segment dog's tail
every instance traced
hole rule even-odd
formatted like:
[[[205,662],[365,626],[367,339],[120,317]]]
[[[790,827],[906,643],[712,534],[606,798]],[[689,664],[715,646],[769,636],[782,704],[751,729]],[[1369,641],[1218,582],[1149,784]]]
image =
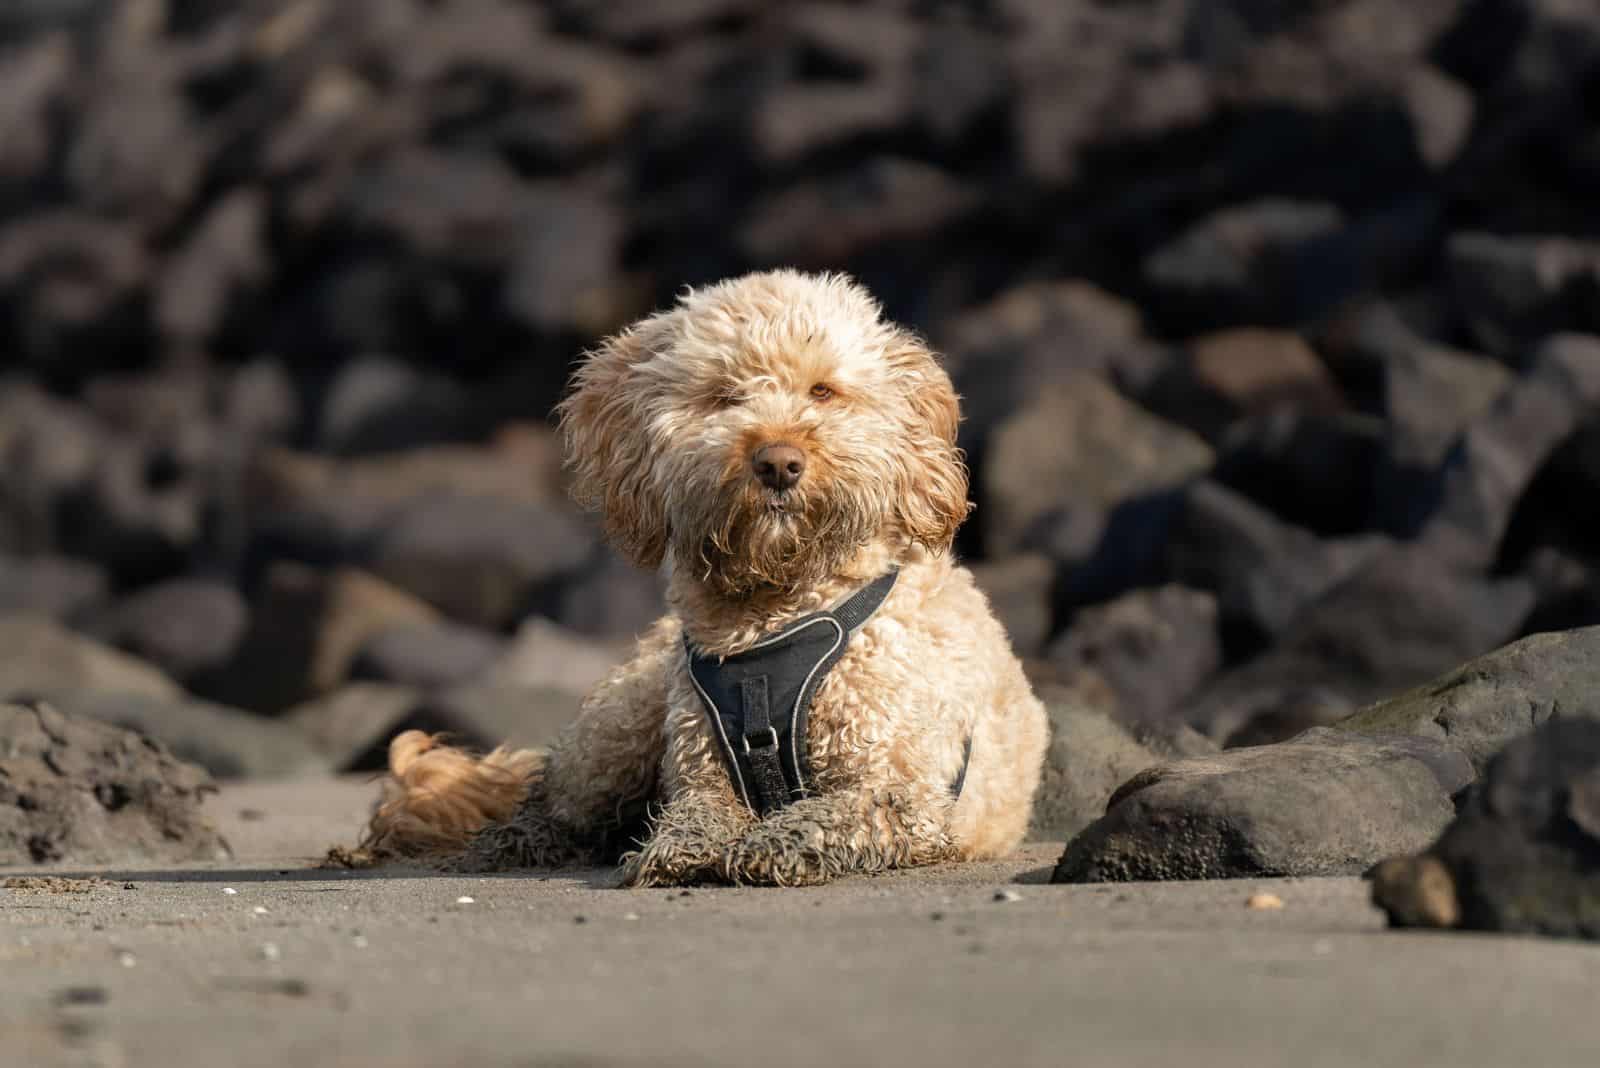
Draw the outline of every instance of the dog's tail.
[[[491,823],[507,821],[513,815],[533,783],[543,776],[546,755],[543,750],[498,748],[482,757],[443,743],[442,737],[411,729],[395,737],[388,746],[389,773],[383,784],[381,799],[356,849],[332,848],[323,864],[340,867],[367,867],[393,860],[430,864],[444,863],[461,854],[476,833]]]

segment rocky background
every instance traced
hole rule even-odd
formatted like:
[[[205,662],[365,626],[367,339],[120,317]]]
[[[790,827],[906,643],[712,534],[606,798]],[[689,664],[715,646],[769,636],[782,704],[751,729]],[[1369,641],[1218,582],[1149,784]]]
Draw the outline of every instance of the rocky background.
[[[1062,840],[1099,815],[1114,788],[1155,761],[1295,737],[1523,636],[1600,621],[1600,6],[1563,0],[928,0],[766,4],[753,0],[29,0],[0,7],[0,600],[0,695],[143,729],[220,777],[308,775],[379,767],[385,739],[406,726],[453,730],[469,741],[542,741],[659,607],[657,583],[616,560],[566,501],[548,414],[580,349],[689,285],[772,264],[848,269],[942,350],[964,396],[977,512],[960,540],[1052,706],[1057,738],[1037,830]],[[1286,782],[1423,759],[1400,743],[1358,759],[1316,732],[1279,754],[1307,764]],[[1415,797],[1430,828],[1483,761],[1429,763],[1446,803]],[[1079,849],[1077,875],[1171,872],[1090,858]]]

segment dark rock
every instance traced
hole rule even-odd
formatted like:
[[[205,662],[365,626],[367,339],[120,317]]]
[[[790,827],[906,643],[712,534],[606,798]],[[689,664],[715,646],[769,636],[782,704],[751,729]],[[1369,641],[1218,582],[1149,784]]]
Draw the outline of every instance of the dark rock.
[[[469,723],[420,711],[421,694],[411,687],[386,683],[360,682],[348,684],[289,710],[284,717],[285,724],[310,740],[318,753],[340,772],[386,770],[388,742],[405,730],[418,729],[430,733],[447,733],[463,747],[486,749],[498,743],[473,730]]]
[[[408,625],[428,625],[437,621],[437,615],[427,604],[369,574],[346,567],[325,573],[295,563],[279,562],[268,571],[264,587],[251,609],[250,625],[229,664],[194,681],[193,688],[201,695],[259,713],[276,714],[313,696],[330,691],[348,679],[352,661],[369,638],[382,631]]]
[[[1055,616],[1062,619],[1079,608],[1112,599],[1131,588],[1165,582],[1163,556],[1171,530],[1183,507],[1186,494],[1182,487],[1142,494],[1109,509],[1095,504],[1071,504],[1051,510],[1031,524],[1023,539],[1023,548],[1046,556],[1056,563]]]
[[[186,569],[202,535],[204,500],[203,471],[185,460],[180,442],[168,445],[111,439],[86,480],[63,493],[57,505],[58,542],[63,552],[96,560],[106,566],[121,585],[134,585],[166,579]]]
[[[528,190],[509,167],[491,157],[431,150],[419,146],[373,161],[354,174],[335,209],[360,233],[396,246],[410,256],[430,258],[457,265],[482,267],[505,266],[516,247]]]
[[[589,567],[564,583],[549,609],[549,614],[575,633],[597,639],[634,639],[666,612],[664,577],[658,573],[641,570],[609,549],[603,549]]]
[[[1337,724],[1339,730],[1377,737],[1401,733],[1439,740],[1463,751],[1481,773],[1497,751],[1552,718],[1600,720],[1600,625],[1571,631],[1533,635],[1462,664],[1459,668],[1406,692],[1363,709]]]
[[[0,700],[19,699],[38,694],[62,694],[79,691],[137,695],[163,700],[180,697],[181,689],[154,666],[67,630],[56,623],[39,617],[13,616],[0,618]]]
[[[90,563],[59,556],[18,556],[0,553],[0,615],[36,615],[62,620],[93,607],[106,597],[109,583],[103,570]]]
[[[201,800],[215,788],[204,770],[176,759],[158,743],[136,733],[97,722],[72,718],[44,705],[28,707],[13,704],[0,706],[0,866],[59,862],[93,865],[226,859],[228,846],[200,813]]]
[[[641,311],[631,284],[619,277],[625,228],[622,216],[604,196],[579,188],[557,187],[531,199],[524,210],[502,296],[506,313],[515,321],[540,332],[568,332],[589,338],[616,329],[631,315]]]
[[[1082,374],[1039,390],[1030,402],[998,427],[984,459],[979,517],[984,518],[985,547],[997,555],[1021,546],[1029,527],[1055,509],[1106,512],[1128,499],[1179,486],[1211,468],[1213,451],[1193,435],[1150,414],[1126,400],[1095,376]],[[1099,530],[1084,539],[1092,544]]]
[[[1404,355],[1387,363],[1384,380],[1390,461],[1397,469],[1427,470],[1444,460],[1459,434],[1487,413],[1498,396],[1512,383],[1503,365],[1487,359],[1434,346],[1411,348]]]
[[[1146,259],[1143,269],[1144,281],[1164,321],[1189,324],[1201,329],[1252,322],[1269,324],[1296,321],[1308,311],[1308,265],[1300,260],[1317,240],[1335,234],[1345,224],[1341,212],[1332,204],[1269,200],[1227,209],[1206,218]]]
[[[439,622],[432,624],[404,626],[377,632],[368,638],[352,660],[348,677],[354,681],[375,681],[426,689],[467,681],[479,676],[504,653],[506,642],[497,635],[460,624]]]
[[[202,673],[217,670],[230,661],[247,628],[249,611],[243,597],[229,584],[212,580],[185,577],[147,587],[79,620],[79,627],[90,635],[151,662],[182,683]]]
[[[334,769],[301,732],[282,723],[269,721],[237,709],[184,697],[160,698],[149,695],[79,692],[44,693],[49,702],[69,716],[83,717],[134,730],[158,741],[178,758],[198,765],[218,779],[286,779],[323,777]]]
[[[758,0],[673,0],[645,5],[617,5],[601,0],[561,0],[555,5],[562,17],[572,21],[575,28],[606,40],[642,48],[662,45],[669,41],[702,34],[718,25],[738,21],[759,11],[762,6]]]
[[[1525,634],[1532,634],[1600,625],[1600,571],[1557,549],[1545,547],[1531,553],[1524,570],[1537,592],[1537,606],[1524,624]]]
[[[62,34],[42,34],[33,40],[7,52],[0,60],[0,146],[0,184],[26,185],[38,180],[55,151],[55,133],[51,121],[51,113],[65,95],[75,67],[70,41]]]
[[[256,188],[237,189],[214,204],[186,243],[174,255],[154,290],[154,316],[157,327],[180,350],[201,352],[219,335],[232,306],[246,290],[261,283],[270,265],[264,244],[267,203],[264,193]]]
[[[946,365],[963,400],[963,445],[978,454],[995,426],[1033,396],[1036,391],[1056,381],[1072,381],[1079,370],[1104,376],[1135,398],[1164,372],[1173,360],[1170,353],[1144,336],[1138,308],[1085,281],[1027,283],[965,312],[945,324],[935,335],[946,355]]]
[[[1353,413],[1322,416],[1282,407],[1267,415],[1235,424],[1223,433],[1217,444],[1219,454],[1214,479],[1267,508],[1278,517],[1322,535],[1352,535],[1367,528],[1384,459],[1388,425],[1374,417]]]
[[[599,547],[596,534],[569,509],[483,497],[467,497],[444,494],[424,497],[399,509],[381,533],[370,558],[372,570],[387,581],[427,601],[452,618],[496,631],[538,606],[541,598],[557,590],[561,582],[580,573]]]
[[[875,156],[842,172],[781,191],[755,205],[740,232],[739,246],[753,261],[819,268],[851,260],[885,244],[931,238],[970,211],[977,199],[975,192],[941,169],[908,159]]]
[[[1005,628],[1013,649],[1021,656],[1031,656],[1041,651],[1053,628],[1051,591],[1056,567],[1048,558],[1038,554],[1019,553],[998,560],[969,564],[974,580]]]
[[[577,635],[546,619],[535,616],[524,621],[503,653],[483,674],[482,681],[497,685],[560,690],[581,695],[586,694],[611,673],[615,666],[623,661],[632,642],[605,644]]]
[[[1511,743],[1488,764],[1483,782],[1472,790],[1459,816],[1419,858],[1380,869],[1374,887],[1374,900],[1397,926],[1455,926],[1474,930],[1600,939],[1600,722],[1562,719],[1543,724],[1533,735]],[[1429,908],[1405,907],[1415,902],[1429,902]]]
[[[1006,11],[1014,26],[1010,48],[1012,73],[1011,121],[1017,140],[1022,172],[1031,180],[1047,187],[1069,186],[1090,170],[1090,150],[1099,142],[1133,140],[1158,142],[1202,125],[1214,112],[1215,100],[1202,71],[1173,53],[1182,29],[1172,18],[1111,5],[1017,4]]]
[[[507,427],[488,446],[437,446],[345,461],[275,448],[252,457],[246,477],[244,513],[248,516],[254,555],[270,559],[281,555],[330,564],[363,558],[400,511],[413,502],[432,495],[453,493],[525,504],[552,501],[560,496],[560,451],[552,433],[544,429]]]
[[[1066,631],[1052,643],[1047,656],[1062,670],[1090,669],[1102,676],[1116,694],[1119,717],[1125,722],[1156,724],[1168,718],[1173,709],[1190,696],[1222,665],[1216,598],[1211,594],[1170,584],[1161,588],[1136,590],[1106,604],[1080,610]]]
[[[87,480],[105,443],[100,429],[80,407],[69,405],[28,382],[10,379],[0,382],[0,494],[0,543],[10,550],[35,554],[48,553],[58,546],[57,507],[63,495]]]
[[[618,139],[629,128],[645,101],[640,72],[614,50],[593,47],[577,37],[548,35],[536,29],[542,11],[507,0],[477,5],[470,19],[443,8],[430,11],[417,27],[396,67],[405,84],[420,91],[429,124],[456,146],[495,150],[525,172],[575,168]]]
[[[1304,609],[1271,647],[1250,661],[1219,676],[1184,710],[1189,722],[1216,740],[1227,738],[1257,712],[1308,686],[1317,686],[1359,705],[1404,689],[1496,647],[1518,633],[1535,600],[1530,584],[1520,579],[1486,580],[1459,573],[1424,552],[1396,545],[1378,552],[1363,566]]]
[[[1190,342],[1187,369],[1196,386],[1197,400],[1216,408],[1215,422],[1219,427],[1238,417],[1263,414],[1287,406],[1318,415],[1338,412],[1344,405],[1338,387],[1310,346],[1297,333],[1257,328],[1238,328],[1205,335]]]
[[[1313,686],[1301,688],[1287,688],[1278,693],[1265,692],[1258,702],[1246,706],[1239,717],[1243,724],[1222,740],[1223,747],[1229,749],[1272,744],[1291,739],[1312,728],[1332,725],[1344,719],[1354,710],[1354,706],[1347,698],[1326,688]]]
[[[1051,733],[1040,786],[1035,798],[1029,833],[1030,839],[1068,839],[1104,815],[1106,803],[1119,786],[1138,773],[1160,762],[1164,758],[1137,740],[1133,733],[1103,707],[1098,707],[1073,688],[1046,685],[1037,693],[1048,711]]]
[[[87,206],[106,215],[128,214],[162,223],[173,219],[189,202],[202,178],[209,147],[207,131],[190,121],[183,95],[159,57],[152,56],[134,64],[105,64],[88,84],[89,91],[66,160],[65,173],[75,195]]]
[[[1455,815],[1450,798],[1474,779],[1471,765],[1458,751],[1442,743],[1414,737],[1364,738],[1323,729],[1308,732],[1293,741],[1157,766],[1143,772],[1114,792],[1105,816],[1070,841],[1053,875],[1054,883],[1358,874],[1388,855],[1415,850],[1432,839]]]
[[[203,369],[179,367],[164,371],[98,374],[84,383],[79,398],[98,424],[113,435],[121,435],[146,447],[159,446],[171,449],[176,463],[196,466],[205,463],[214,431],[211,426],[213,381]]]
[[[368,357],[345,363],[323,394],[317,420],[316,443],[322,451],[345,455],[403,450],[460,440],[470,433],[472,425],[468,394],[459,384],[444,376],[427,373],[398,361],[379,357]]]
[[[135,349],[142,334],[139,293],[148,276],[147,257],[137,234],[128,226],[64,210],[39,212],[8,222],[0,232],[0,307],[26,308],[28,313],[7,332],[15,346],[14,355],[54,381],[71,381],[86,371],[115,364]]]
[[[303,415],[298,388],[280,361],[269,359],[259,359],[244,364],[231,374],[223,386],[220,405],[221,421],[229,431],[248,441],[286,442],[297,433],[302,423]]]
[[[1259,635],[1283,634],[1307,605],[1346,578],[1381,549],[1382,540],[1368,537],[1323,542],[1306,531],[1284,523],[1231,490],[1209,480],[1197,483],[1184,494],[1182,506],[1171,525],[1164,553],[1166,572],[1173,580],[1217,594],[1222,623]]]
[[[1530,369],[1463,433],[1402,528],[1419,531],[1419,541],[1434,552],[1465,567],[1488,568],[1495,560],[1517,504],[1542,463],[1586,420],[1600,413],[1600,337],[1560,334],[1540,345]]]
[[[1477,343],[1490,353],[1520,363],[1530,344],[1550,334],[1565,331],[1600,332],[1600,245],[1555,237],[1505,237],[1483,233],[1461,233],[1450,238],[1446,259],[1447,277],[1460,315],[1467,322]]]
[[[424,713],[464,724],[494,745],[504,744],[514,747],[548,746],[557,740],[559,733],[577,717],[585,694],[558,688],[519,685],[489,681],[466,684],[428,695],[420,706]]]

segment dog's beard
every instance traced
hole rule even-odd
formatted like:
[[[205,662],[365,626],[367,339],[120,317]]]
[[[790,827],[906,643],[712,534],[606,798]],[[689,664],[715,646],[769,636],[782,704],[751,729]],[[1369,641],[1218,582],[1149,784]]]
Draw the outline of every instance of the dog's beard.
[[[817,586],[837,574],[878,534],[882,523],[882,495],[836,481],[804,483],[780,495],[746,478],[737,478],[704,493],[685,495],[673,517],[675,556],[692,570],[694,575],[722,595],[739,597],[767,586],[793,591]]]

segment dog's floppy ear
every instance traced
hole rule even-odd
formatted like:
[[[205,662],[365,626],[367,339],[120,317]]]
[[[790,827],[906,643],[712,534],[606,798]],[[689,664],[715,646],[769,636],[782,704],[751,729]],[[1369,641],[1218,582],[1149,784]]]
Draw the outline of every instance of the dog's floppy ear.
[[[908,448],[901,454],[899,478],[901,483],[896,515],[903,530],[913,540],[937,551],[949,549],[957,529],[972,510],[967,498],[968,474],[961,451],[956,444],[960,416],[958,398],[947,374],[926,346],[910,335],[901,335],[888,356],[911,417],[907,428]]]
[[[664,507],[651,482],[654,454],[643,423],[644,400],[636,367],[669,344],[674,312],[654,315],[605,340],[585,357],[573,375],[571,392],[557,409],[569,468],[574,474],[572,493],[580,505],[600,512],[608,541],[642,568],[653,569],[661,563],[669,533]]]

